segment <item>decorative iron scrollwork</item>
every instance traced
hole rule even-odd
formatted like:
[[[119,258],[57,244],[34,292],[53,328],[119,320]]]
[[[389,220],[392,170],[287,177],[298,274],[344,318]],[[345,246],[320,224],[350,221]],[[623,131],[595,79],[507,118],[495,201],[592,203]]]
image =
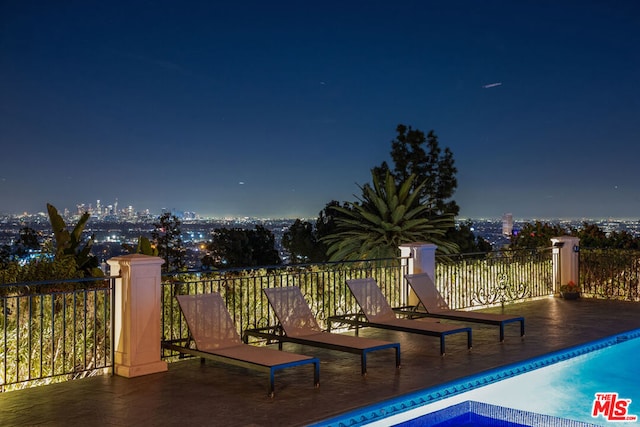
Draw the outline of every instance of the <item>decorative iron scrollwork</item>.
[[[473,294],[472,300],[479,303],[481,305],[492,305],[499,303],[503,306],[508,303],[527,298],[530,294],[530,288],[524,283],[515,284],[509,283],[509,278],[505,273],[498,276],[497,285],[490,286],[489,288],[482,288]]]

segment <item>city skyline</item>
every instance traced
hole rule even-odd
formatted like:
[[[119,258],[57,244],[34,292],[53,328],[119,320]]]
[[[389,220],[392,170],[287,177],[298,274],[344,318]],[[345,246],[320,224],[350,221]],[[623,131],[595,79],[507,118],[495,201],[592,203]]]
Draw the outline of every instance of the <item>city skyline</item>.
[[[475,2],[387,1],[302,3],[293,1],[224,3],[212,2],[177,3],[163,0],[97,4],[73,1],[60,4],[41,1],[3,2],[0,7],[0,142],[0,213],[43,212],[48,202],[62,210],[99,198],[158,212],[162,209],[192,211],[206,217],[315,218],[330,200],[354,201],[360,186],[370,181],[370,169],[388,159],[398,123],[437,133],[441,146],[453,150],[459,187],[454,195],[462,218],[499,218],[508,211],[516,218],[637,218],[640,214],[640,191],[633,184],[640,176],[635,160],[640,153],[640,50],[640,5],[636,2]]]
[[[306,217],[250,216],[211,216],[203,215],[198,212],[190,211],[178,208],[171,209],[163,208],[156,212],[149,209],[131,204],[122,205],[118,206],[118,199],[112,202],[96,199],[96,203],[88,202],[76,203],[74,207],[56,207],[60,214],[66,217],[77,217],[85,213],[90,213],[93,219],[115,219],[120,220],[135,219],[154,220],[164,213],[176,214],[180,219],[187,221],[228,221],[255,220],[260,221],[267,220],[294,220],[299,219],[309,221],[317,220],[318,214]],[[500,215],[485,217],[456,216],[456,222],[463,222],[467,220],[478,221],[507,221],[524,223],[536,221],[551,222],[579,222],[596,223],[609,221],[630,222],[640,222],[640,216],[618,217],[588,217],[584,216],[568,217],[538,217],[525,215],[515,216],[510,212],[505,212]],[[16,218],[27,216],[40,216],[47,217],[46,207],[44,209],[31,212],[25,211],[17,213],[0,211],[0,217],[4,216]]]

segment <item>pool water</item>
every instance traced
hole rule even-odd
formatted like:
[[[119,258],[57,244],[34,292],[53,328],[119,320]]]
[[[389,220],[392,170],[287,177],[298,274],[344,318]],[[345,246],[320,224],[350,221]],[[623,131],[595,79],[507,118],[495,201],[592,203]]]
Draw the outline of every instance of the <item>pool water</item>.
[[[421,423],[420,417],[465,402],[481,402],[507,410],[516,410],[562,418],[566,421],[572,420],[582,423],[611,426],[611,422],[601,414],[594,418],[592,412],[596,393],[617,393],[620,399],[631,399],[627,414],[640,416],[640,365],[637,361],[640,353],[640,329],[532,359],[480,374],[368,407],[318,424],[328,426],[357,425],[385,426],[398,424],[411,420],[415,422],[407,425],[438,425],[445,426],[457,424],[445,424]],[[630,423],[614,423],[614,425],[640,425],[640,422]],[[463,423],[468,413],[455,421]],[[491,422],[478,418],[478,422]],[[462,414],[454,414],[451,419]]]
[[[496,427],[496,419],[489,417],[482,416],[474,414],[470,414],[468,415],[461,415],[436,424],[430,424],[430,427]],[[510,423],[512,422],[506,423],[499,425],[502,427],[527,427],[522,424]],[[413,426],[418,426],[421,424],[410,424]],[[398,426],[404,426],[404,423]]]
[[[523,411],[472,401],[467,401],[424,415],[414,419],[397,424],[398,427],[465,427],[469,426],[486,427],[524,427],[528,426],[579,427],[588,427],[592,425],[550,416]]]
[[[601,350],[575,357],[563,362],[557,363],[541,369],[525,373],[478,389],[468,393],[464,398],[517,409],[546,414],[590,423],[606,425],[611,423],[602,415],[593,419],[592,410],[596,393],[616,392],[620,398],[631,399],[628,412],[633,415],[640,415],[640,363],[636,363],[640,350],[640,339],[632,339]]]
[[[447,427],[451,426],[464,427],[488,427],[495,426],[495,419],[478,415],[472,414],[474,415],[461,415],[442,422],[437,424],[431,424],[431,427]],[[520,426],[527,427],[520,424],[509,423],[508,427],[518,427]]]

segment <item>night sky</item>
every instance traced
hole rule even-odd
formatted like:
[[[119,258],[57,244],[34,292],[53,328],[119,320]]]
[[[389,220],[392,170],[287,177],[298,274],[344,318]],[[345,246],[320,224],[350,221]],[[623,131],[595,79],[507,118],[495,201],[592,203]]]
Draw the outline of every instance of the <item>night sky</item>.
[[[330,200],[355,200],[359,185],[370,181],[370,169],[387,160],[398,123],[437,133],[441,146],[452,149],[458,172],[458,189],[454,197],[461,208],[461,217],[496,218],[509,211],[516,218],[640,218],[640,3],[636,1],[235,1],[58,1],[0,0],[0,213],[43,212],[48,201],[61,210],[82,203],[118,204],[159,213],[162,208],[192,211],[204,216],[315,217]]]

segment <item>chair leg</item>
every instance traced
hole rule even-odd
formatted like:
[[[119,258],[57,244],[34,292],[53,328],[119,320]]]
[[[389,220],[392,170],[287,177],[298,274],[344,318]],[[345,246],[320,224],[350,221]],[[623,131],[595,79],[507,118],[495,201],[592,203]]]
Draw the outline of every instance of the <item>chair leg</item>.
[[[268,394],[270,398],[273,398],[275,393],[274,392],[274,369],[270,369],[269,376],[269,387]]]
[[[320,364],[319,360],[317,360],[313,362],[314,368],[314,387],[317,388],[319,387],[320,383],[319,384],[320,368]]]

